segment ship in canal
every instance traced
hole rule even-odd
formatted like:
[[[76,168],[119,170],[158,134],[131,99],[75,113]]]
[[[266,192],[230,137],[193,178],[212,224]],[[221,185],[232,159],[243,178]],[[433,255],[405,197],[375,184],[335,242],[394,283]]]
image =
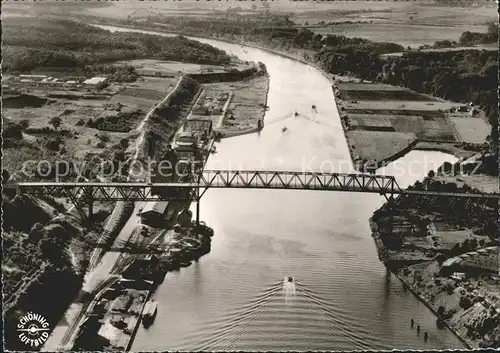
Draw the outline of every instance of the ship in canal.
[[[144,327],[150,327],[153,322],[157,314],[157,302],[153,300],[149,300],[144,306],[142,322]]]

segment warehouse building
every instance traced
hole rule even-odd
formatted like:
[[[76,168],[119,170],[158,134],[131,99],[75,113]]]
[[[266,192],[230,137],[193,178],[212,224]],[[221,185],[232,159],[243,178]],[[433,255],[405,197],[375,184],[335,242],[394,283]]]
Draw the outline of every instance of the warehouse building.
[[[107,85],[108,81],[106,77],[93,77],[89,79],[88,79],[83,82],[83,85],[89,88],[94,88],[99,89],[103,88]]]
[[[31,75],[23,74],[18,76],[20,80],[40,81],[47,78],[47,76],[45,75]]]

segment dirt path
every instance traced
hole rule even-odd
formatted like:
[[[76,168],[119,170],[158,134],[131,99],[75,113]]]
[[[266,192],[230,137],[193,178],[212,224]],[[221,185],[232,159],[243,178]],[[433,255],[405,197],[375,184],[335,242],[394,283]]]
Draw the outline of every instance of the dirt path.
[[[78,328],[87,315],[89,304],[85,304],[79,303],[79,297],[70,307],[62,320],[65,324],[58,325],[44,347],[44,351],[52,351],[57,349],[71,346]],[[90,293],[97,290],[107,282],[111,278],[114,267],[114,265],[120,257],[120,252],[110,252],[106,253],[101,257],[102,250],[98,246],[92,253],[87,273],[84,282],[83,290]],[[135,152],[132,160],[137,160],[145,137],[145,127],[147,122],[157,108],[166,102],[177,89],[183,80],[184,74],[179,80],[174,88],[166,95],[164,99],[154,106],[146,115],[136,129],[140,134],[135,143]],[[139,208],[143,207],[143,203],[136,203],[133,213],[114,241],[114,245],[128,241],[133,231],[140,223],[140,218],[137,214]],[[98,244],[101,243],[113,224],[123,205],[123,201],[118,201],[113,210],[111,216],[105,226],[103,233],[99,236]],[[130,173],[127,180],[130,181]],[[73,206],[70,211],[75,207]]]

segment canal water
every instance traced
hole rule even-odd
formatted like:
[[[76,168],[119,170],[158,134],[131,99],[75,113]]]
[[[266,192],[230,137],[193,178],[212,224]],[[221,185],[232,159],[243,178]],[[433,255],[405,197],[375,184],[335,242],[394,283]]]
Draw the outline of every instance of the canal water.
[[[440,349],[465,347],[450,331],[437,329],[434,315],[409,292],[405,291],[399,280],[388,273],[380,262],[369,230],[368,219],[385,200],[379,195],[346,192],[222,189],[213,189],[206,192],[201,204],[201,218],[215,230],[211,252],[190,267],[169,274],[154,296],[159,303],[159,311],[154,324],[149,329],[139,328],[132,351],[181,350],[343,350],[366,349]],[[217,147],[217,153],[209,158],[207,169],[280,170],[338,172],[351,172],[352,167],[330,83],[318,70],[301,63],[257,49],[210,40],[202,40],[245,59],[264,62],[270,74],[269,109],[265,117],[265,127],[261,133],[225,139]],[[437,152],[414,151],[378,172],[395,175],[402,188],[414,182],[445,161],[456,162],[456,157]],[[293,276],[296,282],[293,291],[283,287],[285,276]],[[420,338],[410,326],[411,317],[422,327]],[[424,343],[423,334],[429,332],[429,340]]]

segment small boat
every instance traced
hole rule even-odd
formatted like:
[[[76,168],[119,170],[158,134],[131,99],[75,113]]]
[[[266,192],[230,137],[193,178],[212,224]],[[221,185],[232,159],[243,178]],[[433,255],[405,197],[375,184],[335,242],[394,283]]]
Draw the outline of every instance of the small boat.
[[[156,316],[157,312],[157,304],[154,300],[150,300],[145,304],[143,312],[143,318],[142,323],[143,321],[143,326],[148,327],[152,324]]]
[[[287,127],[283,127],[282,129],[282,133],[283,132],[287,131]]]
[[[293,277],[289,276],[287,276],[286,278],[285,276],[284,282],[287,283],[287,282],[294,283],[295,281]]]
[[[299,115],[297,111],[295,111],[294,116],[298,116]]]
[[[316,107],[313,103],[312,108],[314,111],[316,108]]]

